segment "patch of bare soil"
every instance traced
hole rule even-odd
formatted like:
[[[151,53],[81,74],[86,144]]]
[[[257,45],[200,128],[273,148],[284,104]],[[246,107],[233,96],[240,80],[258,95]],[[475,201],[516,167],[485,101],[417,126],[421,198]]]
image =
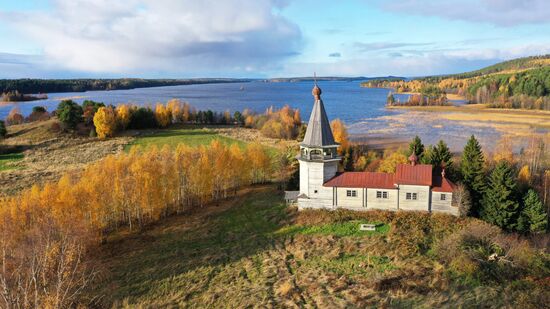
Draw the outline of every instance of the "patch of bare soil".
[[[0,145],[4,148],[15,148],[23,150],[24,158],[13,165],[15,169],[0,172],[0,194],[14,194],[35,184],[42,184],[48,181],[55,181],[65,172],[82,170],[85,165],[98,160],[110,154],[115,154],[123,151],[124,146],[131,141],[132,137],[118,137],[103,141],[96,138],[85,137],[51,131],[51,126],[56,120],[51,120],[8,127],[9,135]]]

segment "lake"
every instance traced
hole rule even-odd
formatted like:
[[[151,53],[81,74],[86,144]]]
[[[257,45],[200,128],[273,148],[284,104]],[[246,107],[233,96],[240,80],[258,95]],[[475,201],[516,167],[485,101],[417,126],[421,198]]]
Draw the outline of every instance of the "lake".
[[[329,119],[339,118],[346,123],[353,138],[369,141],[375,139],[407,140],[418,134],[426,144],[434,144],[440,139],[444,139],[454,151],[461,149],[469,135],[473,134],[479,137],[480,141],[484,146],[492,148],[503,132],[492,126],[478,124],[474,126],[462,122],[439,119],[436,113],[407,111],[403,110],[389,110],[384,107],[389,89],[373,88],[363,88],[359,86],[360,82],[321,81],[322,96]],[[115,105],[123,103],[133,103],[139,105],[153,105],[158,102],[164,102],[175,98],[188,102],[199,110],[230,111],[250,109],[261,113],[271,106],[281,107],[287,104],[300,110],[304,121],[308,120],[313,103],[311,92],[313,84],[309,82],[291,82],[269,83],[257,81],[258,82],[188,85],[104,91],[94,91],[67,93],[49,93],[46,100],[12,103],[3,103],[0,107],[0,119],[4,119],[14,106],[18,106],[24,115],[28,115],[34,106],[40,105],[46,107],[48,111],[53,111],[62,99],[71,99],[80,103],[87,99]],[[408,95],[396,94],[396,99],[406,100]]]

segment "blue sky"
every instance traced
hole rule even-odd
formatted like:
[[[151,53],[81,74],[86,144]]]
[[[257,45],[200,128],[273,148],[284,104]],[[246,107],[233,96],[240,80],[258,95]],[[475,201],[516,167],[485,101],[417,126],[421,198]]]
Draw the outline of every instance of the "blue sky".
[[[183,77],[259,77],[306,76],[315,70],[319,75],[354,76],[382,76],[389,75],[412,76],[463,72],[512,58],[550,53],[550,1],[542,0],[447,0],[415,0],[393,1],[369,0],[316,1],[310,0],[127,0],[0,0],[0,78],[39,77],[43,78],[120,77],[172,78]]]

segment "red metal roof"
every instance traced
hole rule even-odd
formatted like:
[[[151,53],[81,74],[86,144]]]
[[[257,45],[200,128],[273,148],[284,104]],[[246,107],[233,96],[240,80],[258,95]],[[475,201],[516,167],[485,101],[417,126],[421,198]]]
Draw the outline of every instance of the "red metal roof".
[[[452,193],[454,190],[455,186],[454,182],[453,184],[450,180],[441,176],[434,176],[434,182],[433,186],[432,191],[437,192],[443,192]]]
[[[414,185],[421,185],[432,186],[432,165],[420,164],[415,165],[407,164],[398,164],[397,167],[395,177],[395,184]]]
[[[361,188],[372,188],[391,189],[395,188],[394,183],[394,174],[388,173],[366,172],[346,172],[335,175],[336,176],[326,182],[323,186],[330,187],[338,187]]]
[[[399,164],[395,174],[391,173],[367,172],[347,172],[339,173],[331,179],[324,183],[324,187],[370,188],[391,189],[395,188],[397,184],[414,185],[420,185],[431,186],[433,191],[438,192],[453,192],[455,185],[440,174],[438,169],[433,170],[432,165],[414,165]]]

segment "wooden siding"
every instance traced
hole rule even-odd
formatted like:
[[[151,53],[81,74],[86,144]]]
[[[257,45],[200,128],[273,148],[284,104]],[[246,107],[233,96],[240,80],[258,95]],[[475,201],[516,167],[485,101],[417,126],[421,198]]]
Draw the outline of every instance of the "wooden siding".
[[[397,203],[398,191],[395,189],[373,189],[369,188],[365,190],[367,191],[366,208],[369,209],[376,209],[393,210],[397,210]],[[388,199],[380,198],[376,197],[376,191],[384,191],[388,192]]]
[[[340,207],[346,208],[350,207],[355,208],[364,208],[364,188],[336,188],[337,206]],[[352,191],[356,191],[357,195],[354,197],[348,197],[347,192],[348,190]]]
[[[405,185],[399,185],[399,209],[406,210],[429,211],[430,199],[430,186]],[[418,199],[414,200],[410,199],[411,200],[406,200],[407,193],[416,193]]]

